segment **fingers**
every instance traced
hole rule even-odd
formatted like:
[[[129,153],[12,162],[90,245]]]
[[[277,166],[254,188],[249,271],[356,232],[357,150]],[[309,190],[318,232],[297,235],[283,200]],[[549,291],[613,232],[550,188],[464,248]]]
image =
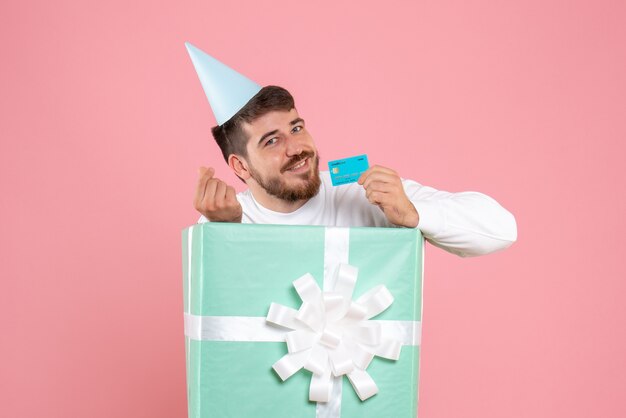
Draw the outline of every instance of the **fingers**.
[[[203,213],[218,211],[226,207],[227,199],[226,200],[227,191],[230,186],[227,185],[222,181],[216,178],[208,179],[205,189],[204,194],[199,203],[199,206],[195,208]],[[233,193],[234,195],[234,188]]]
[[[224,208],[225,204],[225,201],[227,185],[222,181],[221,180],[217,180],[216,183],[215,193],[214,198],[214,205],[217,210]],[[216,180],[216,179],[212,179],[212,180]]]
[[[205,193],[207,184],[209,180],[213,177],[215,170],[211,167],[208,168],[204,167],[200,167],[198,170],[199,177],[198,182],[196,189],[196,193],[194,199],[194,205],[197,209],[199,204],[204,198]]]
[[[366,189],[370,188],[372,184],[387,184],[392,185],[396,187],[401,187],[401,180],[399,176],[391,174],[379,172],[373,172],[365,179],[362,185]]]
[[[389,193],[393,193],[397,188],[394,184],[386,182],[376,181],[371,181],[365,189],[366,193],[366,197],[370,198],[369,197],[373,192],[385,194]]]
[[[374,192],[367,192],[366,195],[367,198],[370,203],[376,205],[380,206],[384,205],[385,195],[385,193],[376,191],[372,191]]]
[[[397,198],[392,189],[387,191],[385,187],[378,189],[371,188],[366,190],[366,197],[370,203],[378,205],[388,205],[394,203]]]
[[[218,178],[214,177],[215,171],[213,168],[199,167],[198,172],[199,177],[194,200],[194,207],[210,221],[229,222],[241,222],[242,209],[236,197],[236,190]]]
[[[215,211],[215,206],[216,192],[218,184],[221,180],[214,178],[212,178],[207,181],[204,194],[201,205],[205,210],[210,211]]]
[[[401,179],[395,171],[381,166],[374,166],[363,173],[358,182],[368,191],[372,188],[374,184],[374,189],[386,192],[400,192],[403,188]],[[389,185],[391,187],[382,187],[383,184]]]
[[[373,192],[386,193],[396,195],[405,193],[404,192],[401,179],[395,171],[381,166],[373,166],[365,172],[363,174],[359,180],[359,184],[363,186],[366,192],[368,199]],[[376,200],[380,202],[381,197]]]
[[[206,207],[206,200],[213,200],[208,198],[207,192],[212,193],[211,198],[213,197],[215,184],[215,180],[219,180],[213,178],[215,171],[212,167],[200,167],[198,170],[199,177],[194,198],[194,207],[198,210],[202,212],[203,206]]]
[[[212,178],[215,172],[214,168],[210,167],[200,167],[198,170],[198,174],[200,178]]]
[[[379,166],[373,166],[361,175],[358,181],[364,188],[367,200],[372,204],[377,206],[382,210],[388,221],[395,225],[410,227],[415,227],[419,221],[419,215],[406,194],[400,176],[393,170]]]
[[[364,172],[360,177],[357,183],[363,185],[368,177],[375,174],[385,174],[389,175],[393,177],[399,177],[397,173],[393,170],[388,168],[377,165],[374,165]]]
[[[233,186],[227,186],[226,191],[225,199],[226,203],[230,205],[234,204],[238,202],[236,198],[236,192]]]

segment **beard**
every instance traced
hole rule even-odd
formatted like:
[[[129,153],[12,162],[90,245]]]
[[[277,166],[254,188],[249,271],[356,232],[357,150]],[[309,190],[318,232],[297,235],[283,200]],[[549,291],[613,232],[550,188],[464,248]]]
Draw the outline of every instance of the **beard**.
[[[268,194],[288,202],[293,202],[310,199],[318,193],[321,182],[319,174],[319,156],[309,151],[305,151],[289,160],[280,171],[283,173],[306,158],[310,158],[309,163],[313,165],[313,172],[309,171],[298,175],[298,177],[306,181],[305,183],[297,186],[287,186],[282,178],[278,176],[273,176],[265,179],[250,165],[249,170],[251,176]]]

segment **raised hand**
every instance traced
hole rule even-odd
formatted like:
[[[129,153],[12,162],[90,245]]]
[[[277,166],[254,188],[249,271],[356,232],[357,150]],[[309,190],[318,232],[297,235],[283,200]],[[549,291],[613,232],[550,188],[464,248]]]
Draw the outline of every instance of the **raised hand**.
[[[230,222],[237,223],[242,221],[242,208],[236,197],[235,189],[214,176],[215,172],[213,168],[200,167],[198,171],[199,177],[194,200],[194,207],[211,222]]]
[[[401,179],[397,173],[391,169],[380,166],[372,166],[359,177],[358,184],[363,186],[366,192],[366,196],[370,203],[378,206],[383,212],[388,220],[393,224],[398,226],[415,227],[419,224],[419,214],[407,196],[404,190]]]

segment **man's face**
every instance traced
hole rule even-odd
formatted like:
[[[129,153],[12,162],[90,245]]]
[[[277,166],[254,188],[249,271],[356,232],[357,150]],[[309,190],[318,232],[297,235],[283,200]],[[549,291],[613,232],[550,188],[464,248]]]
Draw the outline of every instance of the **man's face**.
[[[315,196],[319,190],[320,185],[319,168],[319,157],[312,138],[305,127],[304,120],[299,117],[295,108],[288,111],[272,111],[258,118],[249,124],[245,123],[243,128],[248,138],[247,148],[248,156],[247,161],[250,174],[253,180],[257,183],[270,195],[286,201],[293,202],[300,200],[307,200]]]

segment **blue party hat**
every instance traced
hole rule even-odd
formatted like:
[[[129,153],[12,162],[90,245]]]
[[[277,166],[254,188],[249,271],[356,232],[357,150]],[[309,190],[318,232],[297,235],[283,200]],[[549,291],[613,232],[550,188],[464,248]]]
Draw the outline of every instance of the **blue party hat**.
[[[185,44],[215,117],[218,125],[222,125],[238,112],[255,95],[261,90],[261,86],[222,63],[191,44],[187,42]]]

